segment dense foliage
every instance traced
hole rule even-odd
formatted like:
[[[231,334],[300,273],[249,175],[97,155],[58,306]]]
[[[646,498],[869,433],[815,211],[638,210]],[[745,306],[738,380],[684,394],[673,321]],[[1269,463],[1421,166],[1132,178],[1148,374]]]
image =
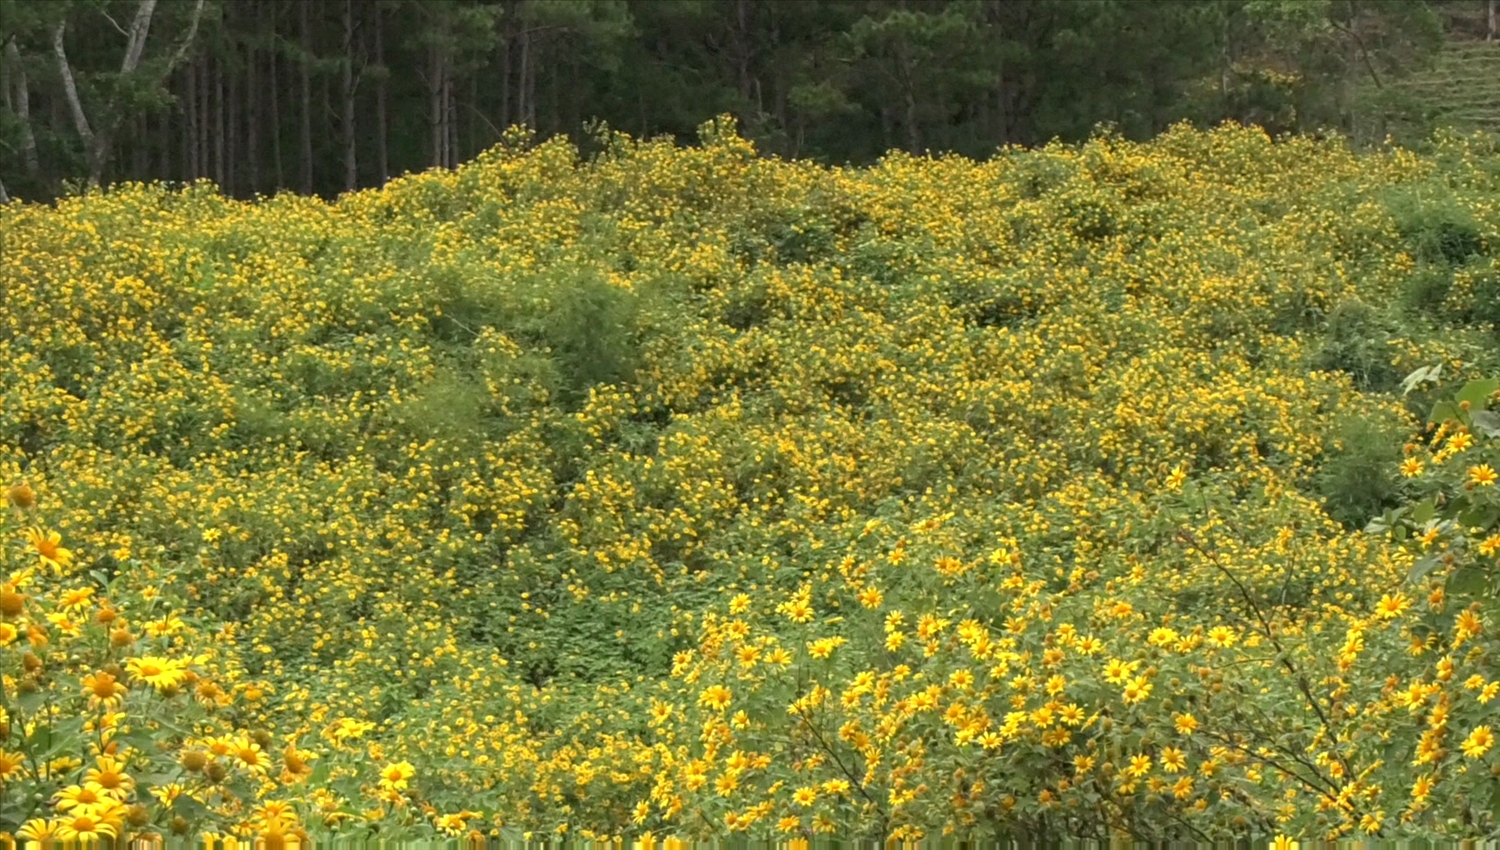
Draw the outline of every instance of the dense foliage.
[[[1428,440],[1414,438],[1449,383],[1494,373],[1500,173],[1488,142],[1448,138],[1431,157],[1398,150],[1356,156],[1339,142],[1180,127],[1145,145],[1111,136],[975,161],[891,154],[866,170],[760,158],[727,120],[705,125],[698,147],[600,136],[595,157],[516,134],[469,165],[410,176],[333,203],[287,195],[254,203],[146,184],[0,211],[0,479],[11,482],[0,557],[0,829],[29,838],[139,832],[358,830],[417,835],[495,828],[577,834],[977,836],[1016,833],[1192,838],[1245,834],[1487,835],[1493,831],[1496,612],[1479,589],[1492,570],[1495,480],[1488,384],[1469,386]]]
[[[227,194],[245,198],[286,188],[327,197],[430,166],[452,166],[488,148],[513,124],[585,142],[588,122],[599,120],[643,138],[663,134],[688,142],[698,124],[720,113],[731,113],[762,152],[868,165],[891,148],[989,157],[1000,145],[1084,140],[1098,122],[1112,122],[1126,137],[1146,138],[1183,119],[1210,125],[1228,118],[1280,131],[1337,128],[1362,143],[1383,141],[1388,133],[1424,139],[1438,102],[1492,113],[1483,65],[1431,81],[1438,91],[1409,92],[1394,83],[1429,64],[1445,40],[1472,41],[1486,32],[1484,0],[798,0],[0,0],[0,195],[50,199],[65,181],[213,179]]]

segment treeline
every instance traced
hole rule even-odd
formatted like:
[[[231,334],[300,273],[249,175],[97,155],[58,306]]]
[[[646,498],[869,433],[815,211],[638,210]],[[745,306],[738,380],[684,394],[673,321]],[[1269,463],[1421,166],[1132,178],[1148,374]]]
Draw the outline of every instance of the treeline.
[[[688,135],[708,117],[731,112],[765,153],[864,163],[892,148],[985,156],[1003,144],[1079,138],[1106,121],[1128,136],[1147,136],[1178,120],[1239,120],[1281,130],[1333,127],[1358,137],[1381,137],[1401,105],[1389,81],[1426,61],[1442,44],[1444,15],[1484,21],[1490,0],[677,0],[0,0],[0,184],[18,197],[47,198],[73,185],[124,180],[210,178],[236,197],[287,189],[325,195],[377,184],[408,170],[454,165],[496,142],[508,126],[525,125],[544,137],[563,132],[584,140],[593,120],[638,135]]]

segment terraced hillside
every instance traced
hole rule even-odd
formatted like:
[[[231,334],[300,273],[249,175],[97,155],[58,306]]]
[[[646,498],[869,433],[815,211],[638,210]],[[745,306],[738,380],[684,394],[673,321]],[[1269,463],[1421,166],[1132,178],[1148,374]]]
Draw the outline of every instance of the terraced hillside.
[[[1440,125],[1464,130],[1483,129],[1500,133],[1500,41],[1466,40],[1453,40],[1446,45],[1432,69],[1415,75],[1401,85],[1404,90],[1416,96],[1423,113]]]

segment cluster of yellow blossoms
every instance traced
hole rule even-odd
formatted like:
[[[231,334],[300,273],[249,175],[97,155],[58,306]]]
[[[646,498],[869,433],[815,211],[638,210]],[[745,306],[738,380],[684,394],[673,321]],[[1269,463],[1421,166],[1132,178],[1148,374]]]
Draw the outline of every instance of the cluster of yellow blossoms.
[[[566,143],[512,139],[460,169],[413,175],[330,203],[286,195],[244,204],[209,187],[126,186],[53,204],[0,206],[0,480],[14,482],[0,541],[0,828],[24,839],[202,832],[280,836],[323,830],[402,836],[842,836],[881,840],[1019,835],[1211,840],[1236,835],[1477,835],[1493,829],[1493,610],[1451,603],[1442,583],[1500,544],[1438,523],[1399,539],[1335,522],[1388,507],[1434,474],[1455,492],[1494,493],[1500,460],[1452,425],[1401,458],[1400,439],[1418,427],[1396,391],[1401,375],[1437,363],[1464,375],[1490,366],[1485,245],[1500,244],[1500,192],[1481,141],[1447,140],[1434,156],[1395,150],[1358,156],[1333,141],[1272,139],[1239,127],[1001,153],[987,162],[893,155],[867,170],[764,159],[721,122],[694,148],[614,137],[588,162]],[[1439,185],[1457,212],[1428,229],[1470,228],[1472,239],[1424,242],[1408,201]],[[1402,329],[1411,282],[1451,260],[1437,306]]]

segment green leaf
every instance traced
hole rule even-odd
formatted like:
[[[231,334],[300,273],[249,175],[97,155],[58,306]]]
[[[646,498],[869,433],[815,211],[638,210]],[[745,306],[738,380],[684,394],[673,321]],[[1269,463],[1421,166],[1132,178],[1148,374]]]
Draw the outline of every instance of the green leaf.
[[[1440,424],[1450,420],[1465,421],[1464,413],[1453,401],[1440,401],[1435,404],[1429,417],[1429,422],[1433,424]]]
[[[28,715],[33,714],[47,702],[48,694],[40,689],[29,693],[20,693],[15,698],[16,705],[23,713]]]
[[[1369,534],[1382,534],[1403,528],[1398,522],[1408,510],[1408,506],[1401,506],[1389,509],[1382,514],[1371,519],[1367,524],[1364,531]]]
[[[1500,386],[1500,379],[1478,379],[1468,382],[1455,397],[1455,401],[1460,404],[1467,401],[1471,410],[1482,410],[1486,407],[1490,397]]]
[[[1423,580],[1440,562],[1439,556],[1434,554],[1423,558],[1415,562],[1406,579],[1409,584],[1415,584]]]
[[[1500,412],[1489,410],[1481,410],[1471,413],[1471,426],[1484,435],[1491,438],[1500,437]]]
[[[208,813],[208,808],[201,802],[187,794],[182,794],[173,801],[172,810],[189,821],[197,819]]]
[[[1472,528],[1489,529],[1500,517],[1500,507],[1492,504],[1481,504],[1475,506],[1459,515],[1458,519],[1463,528]]]
[[[1453,596],[1467,597],[1477,595],[1484,592],[1489,584],[1488,577],[1484,571],[1476,567],[1467,566],[1451,574],[1446,585],[1446,593]]]
[[[1436,496],[1431,496],[1413,507],[1411,516],[1412,521],[1417,524],[1424,524],[1433,518],[1436,513]]]

